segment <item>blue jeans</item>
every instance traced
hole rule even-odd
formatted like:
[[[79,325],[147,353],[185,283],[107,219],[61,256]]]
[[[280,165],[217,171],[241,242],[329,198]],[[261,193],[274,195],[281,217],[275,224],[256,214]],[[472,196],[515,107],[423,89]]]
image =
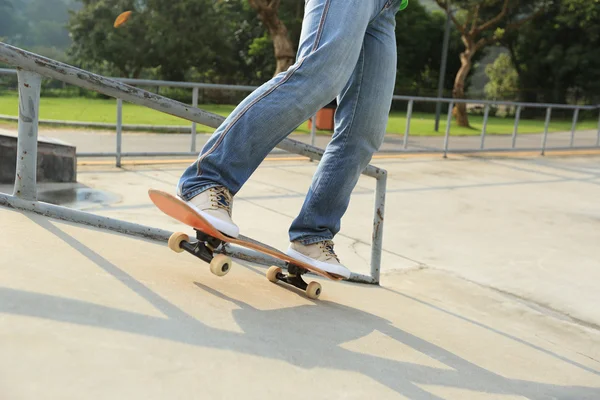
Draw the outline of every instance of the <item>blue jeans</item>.
[[[396,75],[395,15],[400,6],[400,0],[307,0],[297,58],[294,65],[262,85],[238,105],[205,145],[197,161],[186,170],[179,181],[178,193],[186,202],[211,186],[225,186],[234,196],[273,148],[320,109],[336,98],[338,106],[335,115],[335,130],[315,174],[301,211],[289,229],[290,241],[299,241],[306,245],[333,238],[340,231],[341,219],[347,209],[351,195],[360,175],[382,143],[388,121]]]

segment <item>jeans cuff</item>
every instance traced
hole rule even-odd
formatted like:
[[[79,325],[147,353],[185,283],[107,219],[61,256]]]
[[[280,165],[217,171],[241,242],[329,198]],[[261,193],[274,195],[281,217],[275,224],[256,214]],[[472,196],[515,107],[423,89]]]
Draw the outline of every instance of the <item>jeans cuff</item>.
[[[185,193],[182,192],[180,196],[184,201],[189,201],[201,193],[211,188],[215,187],[222,186],[222,185],[216,183],[212,183],[210,184],[206,184],[202,186],[194,188],[194,190],[185,192]]]
[[[316,236],[304,236],[296,239],[292,240],[294,242],[298,242],[306,246],[309,245],[328,240],[332,240],[332,238],[330,237]]]

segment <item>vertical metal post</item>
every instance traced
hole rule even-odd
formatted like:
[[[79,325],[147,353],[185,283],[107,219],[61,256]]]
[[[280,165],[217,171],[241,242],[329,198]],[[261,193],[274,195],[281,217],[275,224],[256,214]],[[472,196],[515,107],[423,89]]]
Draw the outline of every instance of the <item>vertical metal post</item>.
[[[484,110],[483,124],[481,136],[481,143],[480,148],[484,150],[485,144],[485,139],[489,114],[489,110],[490,108],[489,104],[486,104]]]
[[[598,127],[597,137],[596,146],[599,147],[600,147],[600,114],[599,112]]]
[[[450,127],[452,118],[452,111],[454,106],[454,102],[452,100],[449,104],[447,119],[447,123],[444,142],[444,158],[447,158],[447,154],[448,150],[449,142]]]
[[[446,20],[444,36],[443,43],[442,56],[439,80],[438,81],[438,91],[437,95],[438,99],[442,97],[443,93],[443,89],[446,70],[448,51],[449,40],[450,32],[451,19],[450,12],[450,0],[446,0]],[[436,105],[436,116],[434,129],[437,133],[439,130],[439,122],[441,111],[442,103],[438,101]]]
[[[379,283],[380,279],[380,273],[383,245],[383,231],[387,178],[387,172],[377,178],[376,182],[375,203],[374,225],[372,240],[371,265],[371,275],[376,283]]]
[[[412,98],[408,103],[407,114],[407,118],[405,131],[403,144],[403,148],[407,150],[408,143],[408,139],[409,135],[411,118],[412,114],[414,100]]]
[[[516,112],[514,125],[512,137],[512,148],[514,149],[516,145],[516,143],[518,128],[519,123],[520,119],[521,107],[520,104],[517,108]]]
[[[542,143],[541,155],[545,155],[545,151],[546,147],[547,139],[548,132],[551,115],[552,108],[548,107],[547,109],[545,123],[543,136]]]
[[[578,121],[579,109],[580,108],[576,108],[574,111],[572,124],[570,140],[570,147],[572,147],[574,146],[574,142],[576,127]]]
[[[21,199],[35,201],[37,200],[36,176],[37,170],[37,151],[39,108],[42,76],[39,74],[27,71],[19,70],[17,72],[19,85],[19,109],[17,155],[16,175],[13,195]]]
[[[116,135],[116,167],[119,168],[121,167],[122,139],[122,105],[123,107],[122,99],[117,99],[117,119],[116,124],[117,128]]]
[[[197,126],[196,122],[192,122],[191,135],[191,142],[190,151],[192,152],[196,152],[196,144],[197,136],[196,138],[197,130]],[[197,109],[198,104],[199,90],[198,86],[193,88],[193,93],[192,106]]]

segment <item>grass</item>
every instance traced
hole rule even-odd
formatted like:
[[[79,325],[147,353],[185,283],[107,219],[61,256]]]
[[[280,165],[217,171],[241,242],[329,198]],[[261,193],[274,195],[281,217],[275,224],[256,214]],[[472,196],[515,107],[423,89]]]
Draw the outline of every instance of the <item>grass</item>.
[[[111,99],[67,98],[41,97],[40,118],[44,119],[86,122],[116,123],[116,100]],[[123,124],[177,125],[187,125],[188,121],[140,106],[124,103],[123,112]],[[445,134],[446,124],[446,115],[442,115],[439,132],[433,130],[435,114],[419,113],[413,113],[411,120],[410,135],[415,136],[439,136]],[[488,121],[487,134],[512,134],[514,122],[513,118],[490,117]],[[451,128],[451,135],[479,135],[482,128],[483,116],[470,115],[471,128],[458,127],[453,121]],[[8,93],[0,96],[0,114],[18,116],[18,97],[16,93]],[[391,134],[404,134],[406,123],[406,112],[391,112],[387,132]],[[519,125],[519,134],[543,132],[544,120],[528,120],[522,119]],[[225,117],[234,109],[234,105],[222,105],[206,104],[199,107],[205,110]],[[551,121],[549,128],[550,132],[565,131],[571,131],[571,121],[555,119]],[[577,129],[597,129],[597,121],[590,120],[578,122]],[[301,133],[309,133],[308,124],[304,123],[295,131]],[[198,132],[211,133],[214,129],[198,125]]]

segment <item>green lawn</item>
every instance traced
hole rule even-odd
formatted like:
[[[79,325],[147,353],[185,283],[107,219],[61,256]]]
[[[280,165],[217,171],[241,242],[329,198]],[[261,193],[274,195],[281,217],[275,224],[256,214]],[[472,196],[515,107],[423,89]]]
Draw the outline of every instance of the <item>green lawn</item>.
[[[106,100],[82,98],[64,98],[41,97],[40,119],[111,123],[116,123],[116,100],[112,99]],[[187,121],[140,106],[124,103],[123,116],[123,124],[182,125],[186,125]],[[433,128],[434,124],[434,114],[413,113],[411,123],[410,134],[422,136],[437,135],[444,135],[447,115],[443,114],[440,123],[440,130],[436,133]],[[491,117],[488,122],[487,132],[491,134],[512,134],[514,121],[512,118],[505,118]],[[16,93],[0,95],[0,114],[18,116],[18,98]],[[482,127],[483,116],[470,116],[471,129],[459,127],[453,123],[451,130],[452,135],[479,135]],[[406,121],[406,112],[393,112],[390,117],[387,132],[391,134],[404,134]],[[519,133],[537,133],[543,131],[543,120],[521,120],[519,127]],[[233,110],[235,106],[225,105],[207,105],[199,106],[204,110],[221,115],[226,116]],[[569,131],[571,127],[571,120],[552,120],[550,126],[549,131]],[[597,127],[597,121],[590,121],[579,122],[577,129],[593,129]],[[212,132],[214,129],[198,125],[198,132]],[[309,132],[306,122],[297,131],[305,133]]]

